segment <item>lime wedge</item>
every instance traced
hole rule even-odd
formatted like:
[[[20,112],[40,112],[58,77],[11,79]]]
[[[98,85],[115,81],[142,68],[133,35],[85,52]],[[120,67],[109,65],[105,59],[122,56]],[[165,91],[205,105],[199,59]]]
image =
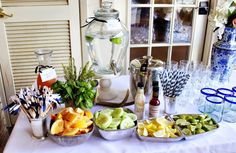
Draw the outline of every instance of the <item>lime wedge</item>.
[[[190,125],[190,123],[183,119],[178,119],[176,122],[177,125],[186,126],[186,125]]]
[[[112,38],[109,40],[113,43],[118,45],[122,43],[122,41],[121,37],[115,37],[117,38]]]
[[[185,128],[181,131],[186,135],[192,135],[191,131],[189,129]]]
[[[93,41],[94,38],[91,36],[85,36],[86,41],[90,42]]]

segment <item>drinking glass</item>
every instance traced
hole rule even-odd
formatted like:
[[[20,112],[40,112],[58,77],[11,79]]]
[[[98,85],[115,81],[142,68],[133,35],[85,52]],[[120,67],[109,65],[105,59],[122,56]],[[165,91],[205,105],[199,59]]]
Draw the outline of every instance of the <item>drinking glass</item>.
[[[216,122],[220,122],[222,119],[222,115],[224,104],[224,100],[221,96],[217,95],[211,95],[206,97],[206,102],[204,112],[206,113],[213,118]]]
[[[36,119],[29,119],[30,121],[30,123],[32,131],[32,137],[38,139],[44,140],[46,135],[46,130],[47,132],[46,127],[46,118],[38,118]]]
[[[166,69],[177,69],[178,67],[178,62],[173,60],[169,61],[167,61],[166,64]]]
[[[218,88],[217,91],[217,95],[222,96],[220,97],[224,97],[230,95],[234,95],[234,94],[233,90],[232,90],[225,88]]]
[[[223,118],[224,121],[233,123],[236,122],[236,96],[230,95],[226,95],[224,99],[225,101],[224,105]]]
[[[180,60],[179,64],[179,68],[184,70],[187,71],[190,64],[190,61],[186,60]]]
[[[176,107],[176,98],[172,97],[169,97],[164,95],[164,104],[165,102],[164,107],[164,112],[168,114],[175,114],[176,112],[175,105]]]
[[[236,87],[233,87],[232,89],[236,96]]]
[[[205,108],[206,98],[207,96],[216,95],[217,93],[217,92],[215,89],[211,88],[203,88],[200,90],[200,94],[199,98],[195,101],[196,106],[197,106],[199,111],[203,113],[205,112]]]

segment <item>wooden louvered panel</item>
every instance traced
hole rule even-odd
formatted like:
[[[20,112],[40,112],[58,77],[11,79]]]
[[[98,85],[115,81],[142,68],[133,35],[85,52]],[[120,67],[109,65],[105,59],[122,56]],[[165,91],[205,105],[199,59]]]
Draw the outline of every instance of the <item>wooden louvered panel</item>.
[[[44,21],[42,22],[24,22],[6,23],[6,30],[9,48],[11,62],[12,68],[15,87],[16,91],[19,91],[19,89],[27,86],[31,86],[36,78],[36,74],[34,72],[35,67],[39,64],[34,53],[37,48],[42,48],[49,49],[53,50],[51,65],[55,66],[58,77],[63,77],[63,71],[62,64],[67,64],[68,60],[71,56],[70,42],[69,25],[69,21]]]
[[[2,6],[5,7],[21,6],[49,6],[54,5],[52,6],[59,5],[68,5],[68,0],[2,0]]]

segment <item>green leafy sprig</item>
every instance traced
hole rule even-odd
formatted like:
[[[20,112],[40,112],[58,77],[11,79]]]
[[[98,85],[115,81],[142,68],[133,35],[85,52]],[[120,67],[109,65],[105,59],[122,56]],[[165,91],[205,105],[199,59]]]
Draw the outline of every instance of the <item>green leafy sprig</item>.
[[[83,109],[90,109],[93,107],[93,103],[96,96],[96,92],[95,88],[97,85],[97,81],[93,79],[95,75],[94,72],[88,61],[86,64],[80,71],[78,75],[77,74],[75,63],[75,61],[72,57],[69,62],[68,66],[63,65],[63,69],[65,76],[64,76],[66,81],[64,82],[58,80],[57,82],[52,85],[52,88],[55,92],[60,94],[63,102],[64,102],[68,105],[72,105],[75,107],[79,107]]]

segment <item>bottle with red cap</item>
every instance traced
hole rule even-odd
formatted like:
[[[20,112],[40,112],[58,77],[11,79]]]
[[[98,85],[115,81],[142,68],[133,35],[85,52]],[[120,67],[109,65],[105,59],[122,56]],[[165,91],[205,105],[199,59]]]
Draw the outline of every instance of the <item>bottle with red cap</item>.
[[[160,102],[158,98],[159,98],[159,85],[158,81],[153,81],[153,94],[152,98],[149,103],[149,116],[150,118],[155,117],[157,117],[159,113],[159,110]]]

